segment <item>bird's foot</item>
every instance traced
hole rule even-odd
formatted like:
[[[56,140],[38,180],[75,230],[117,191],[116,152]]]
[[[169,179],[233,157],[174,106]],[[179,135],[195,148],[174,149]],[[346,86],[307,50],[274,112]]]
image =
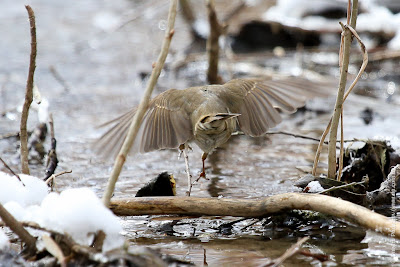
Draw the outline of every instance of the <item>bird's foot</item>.
[[[206,177],[206,175],[205,171],[202,171],[199,176],[193,183],[199,182],[198,181],[202,178],[206,179],[204,180],[208,180],[210,179]]]

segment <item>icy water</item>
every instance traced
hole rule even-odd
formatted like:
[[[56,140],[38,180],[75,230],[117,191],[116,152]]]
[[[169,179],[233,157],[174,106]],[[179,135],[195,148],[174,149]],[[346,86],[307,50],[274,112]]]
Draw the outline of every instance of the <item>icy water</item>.
[[[72,170],[72,174],[63,175],[56,182],[56,190],[86,186],[92,188],[101,198],[113,163],[101,161],[91,149],[91,145],[104,130],[94,127],[117,116],[137,104],[141,97],[152,62],[156,60],[163,35],[168,6],[162,1],[82,1],[72,4],[66,1],[41,0],[29,2],[36,14],[38,42],[37,67],[35,81],[42,95],[49,103],[49,111],[54,115],[55,133],[58,142],[57,151],[60,162],[57,171]],[[278,235],[267,233],[261,221],[250,226],[253,221],[248,220],[235,224],[233,230],[224,234],[215,229],[221,224],[235,220],[235,218],[205,218],[183,219],[171,235],[159,230],[167,222],[145,216],[121,218],[125,235],[133,246],[147,246],[159,249],[164,253],[202,266],[205,260],[210,266],[260,266],[279,256],[302,236],[309,235],[313,238],[304,245],[315,253],[323,253],[329,256],[328,266],[355,265],[380,265],[399,264],[400,247],[395,240],[351,226],[333,229],[323,228],[316,232],[305,228],[301,231],[288,231]],[[317,143],[312,141],[281,135],[270,135],[262,138],[235,136],[224,146],[218,149],[206,162],[208,181],[202,180],[193,187],[192,195],[199,197],[256,198],[282,193],[300,191],[292,184],[306,171],[310,171]],[[17,132],[19,128],[19,107],[23,102],[30,50],[29,22],[24,5],[18,1],[6,0],[1,2],[0,29],[3,37],[0,43],[0,135]],[[380,97],[349,98],[350,108],[345,109],[345,137],[349,139],[382,136],[390,139],[398,150],[400,129],[397,122],[400,118],[397,82],[398,62],[372,66],[362,82],[371,93]],[[177,194],[183,196],[186,190],[186,179],[184,161],[177,158],[178,152],[170,150],[129,157],[116,187],[115,198],[132,197],[143,184],[164,170],[172,173],[177,181]],[[173,66],[182,56],[183,52],[190,43],[188,28],[179,15],[166,70],[162,72],[155,93],[171,88],[181,89],[193,85],[205,84],[206,64],[203,59],[187,64],[181,71],[174,71]],[[257,62],[271,70],[291,74],[296,73],[304,67],[311,67],[323,73],[337,75],[337,68],[334,61],[336,52],[304,53],[302,59],[291,53],[280,59],[258,56]],[[317,137],[322,133],[330,114],[308,111],[286,116],[284,122],[274,129]],[[0,140],[0,154],[14,169],[18,169],[17,142],[11,138]],[[193,152],[189,153],[191,168],[194,175],[201,172],[201,151],[193,145]],[[311,265],[320,266],[320,262],[304,256],[296,256],[285,262],[285,266]],[[359,113],[369,105],[378,115],[368,127],[359,117]],[[310,104],[310,109],[319,110],[333,105],[335,100],[329,99]],[[43,176],[44,166],[36,163],[31,165],[33,175]],[[29,120],[30,129],[36,125],[38,118],[36,111],[32,111]],[[387,93],[391,86],[390,82],[394,82],[395,89],[393,95]],[[230,72],[225,68],[222,73],[227,80]],[[326,168],[323,154],[321,167]],[[356,65],[349,72],[356,73]],[[246,72],[242,67],[239,72]]]

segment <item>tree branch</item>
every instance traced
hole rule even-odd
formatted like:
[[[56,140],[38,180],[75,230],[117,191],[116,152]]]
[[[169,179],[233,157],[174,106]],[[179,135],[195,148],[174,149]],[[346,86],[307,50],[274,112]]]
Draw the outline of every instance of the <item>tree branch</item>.
[[[28,254],[33,255],[35,254],[37,250],[36,245],[36,239],[31,235],[29,233],[22,225],[22,224],[13,217],[4,207],[0,202],[0,217],[1,219],[5,224],[7,226],[27,245],[28,250]]]
[[[210,33],[208,37],[206,46],[209,66],[208,67],[207,76],[209,84],[217,84],[222,83],[218,75],[219,50],[219,38],[223,31],[223,28],[218,21],[218,19],[215,11],[215,7],[214,0],[206,0],[206,4],[208,13],[209,24],[210,28]]]
[[[385,235],[392,235],[400,239],[400,222],[392,221],[391,219],[376,213],[366,208],[338,198],[316,194],[294,193],[286,193],[272,196],[257,200],[239,199],[182,197],[147,197],[128,199],[113,200],[110,205],[111,210],[117,215],[123,216],[156,215],[174,214],[185,215],[208,216],[226,216],[249,217],[263,217],[293,209],[306,210],[311,210],[341,218],[365,228],[380,232]]]
[[[22,112],[21,118],[20,131],[21,153],[21,163],[22,173],[29,174],[28,155],[29,153],[28,148],[27,119],[28,121],[29,109],[31,104],[33,100],[33,96],[34,74],[36,66],[37,45],[36,38],[36,29],[35,16],[34,12],[30,6],[26,4],[26,8],[29,16],[30,25],[31,41],[31,49],[29,70],[28,75],[26,88],[25,99]]]

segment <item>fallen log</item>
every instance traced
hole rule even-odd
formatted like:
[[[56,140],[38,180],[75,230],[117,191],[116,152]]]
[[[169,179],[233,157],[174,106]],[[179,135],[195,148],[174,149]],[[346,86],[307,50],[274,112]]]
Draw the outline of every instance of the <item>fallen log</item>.
[[[389,236],[400,238],[400,223],[389,218],[374,212],[366,208],[344,200],[328,196],[316,194],[294,193],[284,193],[256,200],[241,199],[215,198],[177,197],[147,197],[111,200],[110,208],[116,215],[125,216],[152,215],[168,215],[172,214],[204,216],[224,216],[247,217],[262,217],[294,209],[315,211],[341,218],[347,221],[383,234]]]

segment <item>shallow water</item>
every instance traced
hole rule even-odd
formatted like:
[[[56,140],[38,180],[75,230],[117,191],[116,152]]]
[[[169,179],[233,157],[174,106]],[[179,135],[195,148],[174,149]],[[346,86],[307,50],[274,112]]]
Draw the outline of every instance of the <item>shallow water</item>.
[[[64,1],[30,1],[37,17],[38,49],[37,68],[35,79],[43,97],[48,99],[55,123],[55,134],[58,142],[57,151],[60,162],[57,171],[72,170],[72,174],[63,175],[56,182],[56,190],[86,186],[91,188],[101,197],[113,164],[99,159],[91,149],[91,143],[104,131],[94,127],[115,117],[139,102],[146,81],[140,77],[151,71],[151,64],[156,58],[163,34],[162,27],[168,7],[160,1],[142,2],[120,1],[83,1],[73,5]],[[316,142],[283,135],[271,135],[261,138],[249,138],[245,136],[236,136],[210,156],[206,163],[208,180],[202,180],[193,187],[192,195],[200,197],[258,198],[275,194],[300,191],[293,184],[303,173],[311,168],[316,147]],[[219,225],[235,218],[205,218],[181,220],[190,224],[174,226],[176,233],[170,236],[156,230],[166,221],[152,220],[145,216],[120,218],[132,246],[148,246],[159,249],[163,252],[202,266],[205,252],[207,263],[211,266],[259,266],[280,255],[298,239],[291,231],[271,240],[260,223],[241,231],[251,220],[237,223],[232,233],[224,235],[214,229]],[[30,49],[29,28],[25,7],[17,1],[1,1],[0,32],[6,32],[0,44],[0,103],[0,135],[18,131],[20,114],[16,109],[23,101]],[[374,66],[370,73],[376,73],[370,88],[378,98],[349,99],[351,108],[345,109],[345,135],[346,139],[380,136],[389,138],[397,149],[399,133],[398,88],[388,100],[388,83],[395,80],[397,63]],[[400,265],[400,247],[394,240],[349,226],[339,231],[324,230],[315,236],[305,229],[303,235],[313,236],[305,246],[315,253],[326,253],[329,257],[328,266],[366,264],[370,265],[395,263]],[[186,190],[186,177],[183,159],[177,160],[178,152],[170,150],[129,157],[116,187],[115,197],[132,197],[143,184],[164,170],[173,173],[177,183],[177,195],[184,195]],[[156,91],[158,93],[168,88],[184,88],[189,85],[205,83],[205,62],[201,60],[176,73],[169,68],[162,73]],[[275,129],[319,137],[331,113],[318,115],[314,112],[307,111],[284,117],[284,122]],[[337,67],[331,64],[321,67],[316,63],[315,54],[305,52],[302,64],[292,64],[295,56],[292,52],[280,60],[258,57],[265,67],[288,74],[299,71],[299,67],[313,67],[323,73],[337,74]],[[174,62],[190,42],[187,27],[179,16],[168,62]],[[0,140],[0,154],[14,169],[18,169],[17,142],[11,138]],[[201,151],[194,145],[189,155],[192,173],[197,176],[201,167]],[[365,126],[357,114],[367,106],[371,106],[378,115],[371,125]],[[285,262],[285,266],[297,266],[301,264],[320,266],[320,262],[304,256],[296,256]],[[42,164],[31,164],[32,174],[43,177],[44,169]],[[54,67],[65,82],[61,84],[50,71],[50,66]],[[30,129],[36,125],[37,115],[33,110],[29,119]],[[318,107],[333,106],[334,100],[316,102]],[[133,18],[137,18],[122,28],[117,27]],[[322,155],[320,167],[324,168],[326,156]],[[223,70],[224,77],[228,77],[228,70]]]

